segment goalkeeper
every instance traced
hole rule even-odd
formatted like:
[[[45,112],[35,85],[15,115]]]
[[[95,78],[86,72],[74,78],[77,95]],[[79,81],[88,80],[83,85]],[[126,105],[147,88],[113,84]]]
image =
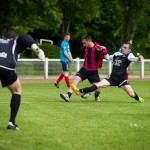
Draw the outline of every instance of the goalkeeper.
[[[143,58],[143,56],[141,55],[137,57],[136,57],[131,53],[129,53],[129,52],[131,48],[131,43],[125,43],[123,46],[122,50],[122,54],[121,52],[117,52],[112,55],[107,55],[105,59],[110,60],[108,61],[113,61],[113,67],[112,72],[110,76],[110,77],[104,79],[92,86],[87,88],[80,89],[78,90],[75,86],[71,85],[72,89],[72,91],[76,93],[78,95],[80,95],[80,93],[85,93],[92,92],[99,88],[102,88],[110,86],[117,86],[122,88],[129,96],[133,98],[139,102],[143,103],[144,102],[143,98],[139,97],[133,90],[128,81],[125,77],[126,70],[128,66],[132,61],[134,62],[140,60],[140,62]]]
[[[19,130],[19,128],[16,124],[15,120],[18,112],[21,100],[21,96],[22,92],[21,84],[19,78],[18,79],[15,69],[16,71],[16,65],[19,53],[21,53],[28,47],[32,49],[41,60],[44,60],[45,58],[44,52],[36,45],[34,40],[30,35],[26,34],[21,34],[21,35],[17,37],[17,34],[15,29],[13,28],[6,28],[4,31],[3,36],[4,37],[0,39],[0,78],[2,85],[2,87],[7,87],[11,93],[12,95],[10,105],[10,117],[7,129],[15,130]]]

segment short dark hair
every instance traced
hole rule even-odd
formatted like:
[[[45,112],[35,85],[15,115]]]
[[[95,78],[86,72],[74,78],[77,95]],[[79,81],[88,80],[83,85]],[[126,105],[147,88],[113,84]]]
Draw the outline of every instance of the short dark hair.
[[[11,38],[15,39],[17,37],[17,33],[15,29],[10,27],[9,28],[5,28],[3,32],[3,37],[6,38]]]
[[[64,32],[64,37],[68,35],[72,35],[68,32],[66,32],[65,34]]]
[[[125,42],[127,43],[123,43],[129,45],[129,49],[133,48],[132,47],[132,44],[129,42]]]
[[[90,35],[84,35],[81,39],[82,42],[84,39],[88,41],[92,41],[92,39]]]

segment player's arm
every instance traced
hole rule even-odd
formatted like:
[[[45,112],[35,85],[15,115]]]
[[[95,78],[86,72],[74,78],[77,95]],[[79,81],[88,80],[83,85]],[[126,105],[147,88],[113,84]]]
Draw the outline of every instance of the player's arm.
[[[142,55],[138,55],[136,58],[133,54],[134,53],[130,53],[128,56],[128,60],[133,62],[140,61],[144,59]]]
[[[66,46],[61,47],[63,48],[64,55],[68,58],[68,60],[72,62],[73,61],[71,53],[70,54],[69,56],[67,52]]]
[[[106,49],[106,47],[104,46],[96,45],[96,50],[99,51],[103,51],[101,50]]]
[[[38,57],[39,59],[44,60],[45,59],[45,55],[42,49],[41,49],[37,46],[38,45],[34,43],[34,44],[31,45],[31,48],[35,53]]]
[[[114,54],[112,55],[107,54],[103,56],[105,57],[104,58],[108,61],[113,61]]]
[[[18,52],[21,53],[27,48],[30,47],[36,54],[39,58],[39,59],[44,60],[45,59],[45,55],[43,51],[43,50],[40,49],[37,45],[34,40],[30,35],[26,34],[22,34],[17,38],[17,42]]]

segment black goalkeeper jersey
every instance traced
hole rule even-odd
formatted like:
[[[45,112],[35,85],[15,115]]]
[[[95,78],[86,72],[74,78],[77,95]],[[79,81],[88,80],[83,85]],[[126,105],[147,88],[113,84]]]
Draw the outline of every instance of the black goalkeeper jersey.
[[[34,39],[29,35],[27,34],[23,34],[21,35],[16,39],[0,39],[0,67],[3,68],[10,70],[14,70],[16,67],[18,56],[18,54],[23,52],[27,47],[31,47],[31,45],[35,43]]]

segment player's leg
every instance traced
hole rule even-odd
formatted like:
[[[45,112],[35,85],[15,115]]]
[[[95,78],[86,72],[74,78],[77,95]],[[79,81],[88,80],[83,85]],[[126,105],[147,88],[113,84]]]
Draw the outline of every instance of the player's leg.
[[[18,126],[15,124],[15,120],[20,106],[21,100],[21,95],[22,91],[21,84],[19,79],[18,78],[15,82],[8,86],[7,87],[10,91],[12,94],[10,105],[10,118],[8,126],[8,130],[9,129],[19,130]]]
[[[98,71],[98,70],[94,71],[90,71],[88,74],[87,78],[89,82],[93,85],[96,85],[94,84],[100,82],[100,77]],[[94,97],[95,101],[100,101],[100,92],[101,94],[100,88],[99,88],[95,90]]]
[[[8,129],[18,130],[19,129],[17,125],[16,126],[15,121],[19,108],[21,99],[21,95],[22,91],[21,86],[19,79],[18,79],[15,71],[14,70],[10,71],[10,70],[3,69],[1,73],[1,77],[2,87],[7,87],[10,91],[12,94],[10,105],[10,119],[8,125]]]
[[[71,84],[67,94],[60,93],[60,97],[66,101],[67,102],[69,102],[72,95],[73,91],[72,87],[77,86],[80,81],[83,80],[86,73],[84,69],[81,68],[76,74],[73,79],[73,80],[72,84]]]
[[[58,78],[54,83],[55,87],[59,88],[59,84],[65,76],[65,75],[68,76],[69,72],[67,75],[68,70],[67,67],[68,67],[65,62],[61,62],[62,66],[63,73],[60,74]]]
[[[63,67],[64,77],[66,84],[68,88],[70,87],[70,83],[69,72],[69,62],[65,62],[64,64],[63,62]]]
[[[58,78],[54,83],[55,87],[59,88],[59,83],[64,77],[64,75],[65,74],[61,73]]]
[[[138,94],[134,92],[132,88],[129,84],[125,85],[120,87],[129,95],[129,96],[142,103],[145,101],[140,97],[137,95]]]
[[[105,79],[101,80],[100,82],[96,83],[94,83],[96,84],[90,87],[79,89],[80,94],[81,93],[85,93],[92,92],[98,89],[98,88],[102,88],[110,86],[110,82],[109,82]]]
[[[69,90],[68,90],[67,94],[60,93],[60,97],[66,101],[67,102],[69,102],[72,95],[74,89],[71,87],[74,87],[74,84],[76,86],[81,80],[82,79],[78,76],[75,76],[71,85],[70,86]]]

